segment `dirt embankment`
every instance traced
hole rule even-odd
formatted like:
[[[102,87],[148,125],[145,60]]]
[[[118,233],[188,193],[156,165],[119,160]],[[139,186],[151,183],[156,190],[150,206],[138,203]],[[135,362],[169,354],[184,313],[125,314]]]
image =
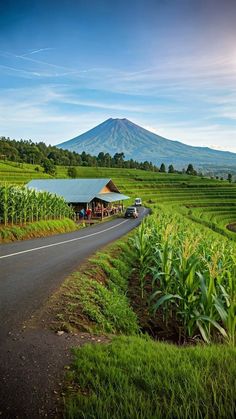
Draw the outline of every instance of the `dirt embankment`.
[[[232,223],[231,223],[226,226],[226,227],[228,230],[236,233],[236,222]]]

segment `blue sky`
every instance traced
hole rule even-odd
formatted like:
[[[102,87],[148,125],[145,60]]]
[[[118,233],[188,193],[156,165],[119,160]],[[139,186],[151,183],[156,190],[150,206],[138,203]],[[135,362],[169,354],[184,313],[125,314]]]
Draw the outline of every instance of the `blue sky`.
[[[236,152],[236,0],[230,0],[89,0],[58,0],[42,1],[5,0],[0,3],[0,135],[37,141],[42,140],[49,144],[56,144],[82,133],[109,118],[126,118],[169,139],[178,140],[193,145],[207,146]]]

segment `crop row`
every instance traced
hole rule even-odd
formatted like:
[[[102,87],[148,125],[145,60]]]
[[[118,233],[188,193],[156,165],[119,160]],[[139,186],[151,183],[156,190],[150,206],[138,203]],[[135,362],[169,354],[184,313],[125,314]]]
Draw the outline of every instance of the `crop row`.
[[[236,316],[236,269],[235,246],[226,239],[219,238],[215,233],[208,231],[204,228],[189,221],[180,215],[159,209],[153,215],[143,222],[135,236],[132,243],[136,253],[136,262],[139,271],[141,294],[149,301],[151,313],[159,314],[156,321],[162,319],[161,324],[165,324],[167,328],[177,327],[180,341],[201,336],[205,342],[224,340],[235,345]]]
[[[73,211],[67,204],[63,198],[56,195],[45,192],[37,192],[34,190],[30,190],[24,187],[10,186],[0,186],[0,223],[3,223],[5,226],[9,224],[22,224],[28,222],[43,220],[54,219],[73,216]]]

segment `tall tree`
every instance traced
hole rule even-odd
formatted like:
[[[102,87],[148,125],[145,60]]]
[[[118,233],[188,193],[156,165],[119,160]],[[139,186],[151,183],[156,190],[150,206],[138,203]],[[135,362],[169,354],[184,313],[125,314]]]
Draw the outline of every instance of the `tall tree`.
[[[232,181],[232,175],[233,174],[229,173],[227,179],[229,182],[230,184]]]
[[[166,168],[164,163],[162,163],[160,167],[160,171],[161,173],[165,173],[166,172]]]
[[[171,163],[171,165],[169,165],[168,169],[168,173],[174,173],[174,167]]]
[[[47,158],[43,161],[42,166],[44,168],[44,172],[53,176],[56,174],[56,169],[54,165],[53,161]]]
[[[77,171],[75,167],[69,167],[67,171],[67,175],[72,178],[76,178],[77,176]]]
[[[125,156],[123,152],[119,153],[115,153],[115,155],[113,157],[116,167],[122,167],[124,162]]]
[[[197,175],[197,172],[194,168],[192,164],[189,164],[187,168],[186,173],[190,175]]]

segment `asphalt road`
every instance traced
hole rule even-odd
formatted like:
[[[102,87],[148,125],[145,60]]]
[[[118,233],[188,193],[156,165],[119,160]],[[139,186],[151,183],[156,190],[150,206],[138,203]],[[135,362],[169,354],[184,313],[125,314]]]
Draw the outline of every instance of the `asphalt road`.
[[[119,238],[137,226],[148,212],[147,208],[140,208],[139,219],[124,219],[120,218],[88,228],[80,230],[76,232],[43,238],[30,240],[8,244],[0,245],[0,341],[5,339],[7,334],[8,335],[22,326],[23,322],[30,318],[33,313],[42,306],[47,299],[59,286],[68,275],[77,268],[82,261],[101,247]]]

